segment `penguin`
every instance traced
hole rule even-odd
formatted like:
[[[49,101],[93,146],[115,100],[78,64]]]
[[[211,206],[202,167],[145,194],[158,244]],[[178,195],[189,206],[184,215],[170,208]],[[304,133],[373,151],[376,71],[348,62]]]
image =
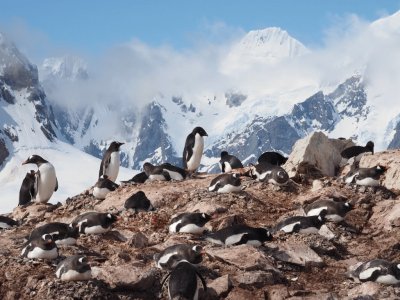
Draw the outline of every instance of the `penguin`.
[[[279,153],[277,152],[264,152],[259,156],[258,161],[259,164],[267,163],[278,166],[285,164],[288,159],[289,158],[285,157]]]
[[[207,288],[205,280],[197,270],[195,266],[184,260],[181,260],[175,267],[163,280],[161,284],[161,290],[169,276],[168,293],[169,299],[174,300],[182,299],[193,300],[197,300],[198,298],[199,288],[197,283],[197,279],[200,278],[204,288],[204,291],[207,291]]]
[[[100,176],[93,189],[93,195],[96,199],[100,200],[104,200],[107,194],[111,192],[116,190],[119,186],[119,185],[110,180],[107,175],[104,175]]]
[[[393,263],[383,259],[375,259],[363,263],[359,266],[352,272],[351,276],[361,281],[361,282],[372,281],[388,285],[392,285],[400,283],[400,263]]]
[[[339,202],[327,199],[322,199],[314,202],[306,206],[304,210],[307,216],[316,216],[320,215],[321,211],[325,211],[326,213],[325,217],[327,221],[330,221],[338,223],[343,221],[345,216],[353,207],[352,203],[346,202]]]
[[[254,179],[256,179],[261,182],[265,182],[271,183],[275,185],[284,185],[289,181],[289,177],[287,173],[282,167],[274,165],[267,163],[260,163],[256,165],[250,165],[250,176]]]
[[[211,218],[211,216],[205,213],[182,213],[171,219],[169,227],[169,232],[172,233],[179,232],[184,233],[201,234],[205,232],[206,230],[204,226]]]
[[[148,181],[170,181],[171,179],[171,177],[167,171],[164,171],[164,168],[160,166],[155,166],[148,162],[147,162],[143,164],[143,169],[146,174],[147,178],[148,176]]]
[[[374,143],[371,141],[367,141],[369,142],[365,145],[367,146],[352,146],[345,149],[341,152],[341,156],[346,159],[350,159],[350,158],[358,156],[360,154],[370,152],[373,154],[374,154]]]
[[[241,180],[239,174],[221,174],[213,179],[210,184],[209,189],[210,193],[215,191],[219,193],[239,192],[242,188],[241,187]]]
[[[139,211],[154,211],[155,209],[151,203],[149,199],[148,199],[143,191],[139,191],[137,192],[132,195],[125,201],[124,205],[125,209],[133,209],[136,213]]]
[[[52,222],[39,226],[32,230],[29,236],[28,241],[34,240],[46,234],[50,235],[57,245],[75,245],[77,240],[79,236],[78,228],[72,226],[68,224],[59,222]]]
[[[195,172],[200,165],[201,159],[203,153],[204,145],[204,136],[208,136],[205,130],[201,127],[195,127],[191,133],[187,136],[184,147],[183,156],[183,165],[184,169],[188,170],[191,174]]]
[[[148,178],[148,177],[145,172],[141,172],[135,175],[130,179],[125,181],[120,181],[123,183],[131,183],[129,182],[138,183],[145,183]]]
[[[345,182],[349,184],[354,183],[358,185],[367,186],[379,186],[380,184],[379,178],[386,170],[385,168],[379,165],[371,168],[357,168],[353,170],[349,170],[351,171],[344,177]]]
[[[187,171],[183,169],[170,164],[171,163],[162,163],[160,167],[162,168],[164,172],[168,172],[169,175],[171,179],[178,181],[180,181],[186,178],[187,174]]]
[[[104,154],[100,165],[99,176],[100,177],[103,175],[107,175],[109,180],[113,182],[115,182],[117,178],[119,171],[120,161],[120,157],[119,153],[121,145],[125,144],[123,143],[113,141],[108,148]]]
[[[34,170],[30,170],[26,175],[21,185],[19,195],[19,201],[18,205],[20,206],[25,205],[32,201],[33,198],[34,200],[35,194],[36,178],[36,174]]]
[[[197,264],[202,262],[204,251],[202,247],[198,245],[192,246],[194,245],[183,244],[179,244],[168,247],[161,252],[153,255],[157,267],[161,269],[171,269],[180,261],[185,260],[193,264]]]
[[[220,245],[225,246],[229,246],[245,244],[256,246],[262,246],[263,242],[272,240],[272,234],[268,229],[264,228],[256,228],[243,224],[235,224],[212,233],[209,233],[204,236],[204,240]]]
[[[221,156],[219,163],[221,170],[222,173],[229,172],[230,172],[234,169],[243,168],[243,165],[239,159],[235,156],[231,155],[226,151],[222,151],[220,156]]]
[[[54,191],[58,191],[58,182],[54,166],[49,162],[38,155],[31,155],[27,160],[22,163],[22,165],[28,164],[32,163],[38,165],[38,170],[36,173],[35,201],[39,203],[44,203],[48,202],[52,195]]]
[[[55,274],[57,278],[63,281],[73,281],[90,280],[92,277],[91,272],[91,268],[86,257],[81,255],[75,255],[68,257],[62,261],[57,265]]]
[[[14,226],[18,226],[18,222],[11,218],[4,216],[0,215],[0,229],[8,229]]]
[[[317,216],[295,216],[287,218],[277,224],[274,228],[274,232],[282,231],[286,233],[317,233],[321,227],[325,222],[325,211],[321,211],[321,213]]]
[[[50,260],[58,258],[58,250],[57,246],[53,240],[51,235],[45,233],[43,236],[35,238],[28,243],[21,252],[21,256],[26,257],[32,259],[34,258],[39,259],[45,259]]]
[[[111,229],[112,224],[117,221],[117,217],[110,213],[86,212],[74,218],[71,224],[74,227],[78,227],[79,233],[84,234],[99,234],[107,232]]]

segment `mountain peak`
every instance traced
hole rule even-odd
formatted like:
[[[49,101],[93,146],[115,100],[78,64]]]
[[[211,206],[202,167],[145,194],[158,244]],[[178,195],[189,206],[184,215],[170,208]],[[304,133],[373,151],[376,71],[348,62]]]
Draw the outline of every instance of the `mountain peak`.
[[[76,56],[67,55],[60,57],[54,57],[46,58],[43,62],[41,68],[43,79],[45,80],[49,78],[72,80],[88,79],[87,66],[84,60]]]

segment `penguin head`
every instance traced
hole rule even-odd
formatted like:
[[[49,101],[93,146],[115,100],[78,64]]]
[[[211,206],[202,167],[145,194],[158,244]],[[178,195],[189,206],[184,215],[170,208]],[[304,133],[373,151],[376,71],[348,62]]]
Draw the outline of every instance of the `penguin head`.
[[[372,152],[373,154],[374,152],[374,143],[372,141],[368,141],[365,147],[366,148]]]
[[[277,182],[280,184],[286,183],[289,179],[289,177],[286,171],[282,168],[277,171]]]
[[[273,237],[271,233],[268,228],[262,228],[264,232],[263,240],[265,241],[269,241],[273,240]]]
[[[72,226],[74,225],[70,224],[67,229],[67,231],[68,237],[77,238],[79,237],[79,228],[76,226]]]
[[[222,159],[227,156],[229,155],[227,151],[222,151],[221,154],[221,159]]]
[[[78,264],[84,265],[88,263],[88,261],[87,257],[83,256],[79,256],[78,259]]]
[[[143,171],[147,174],[145,175],[149,176],[154,167],[154,165],[150,164],[152,163],[146,162],[143,165]]]
[[[111,225],[113,223],[117,221],[117,216],[113,214],[109,213],[106,213],[106,223],[107,225]]]
[[[212,216],[208,214],[204,213],[202,213],[201,215],[201,219],[202,218],[208,222],[208,221],[212,219]]]
[[[201,127],[195,127],[192,132],[194,135],[197,134],[198,134],[203,137],[204,136],[208,136],[208,135],[205,130]]]
[[[320,225],[324,224],[326,221],[327,210],[326,209],[322,209],[317,218],[317,224]]]
[[[44,236],[43,234],[41,238],[43,243],[43,244],[47,246],[48,245],[54,244],[54,241],[52,235],[48,234],[44,234]]]
[[[204,252],[202,247],[198,245],[197,245],[193,247],[192,246],[192,250],[197,254],[203,254],[203,252]]]
[[[349,211],[353,209],[354,207],[354,205],[353,204],[349,202],[345,202],[344,205],[346,211]]]
[[[386,170],[386,168],[380,165],[377,165],[375,168],[378,174],[383,174]]]
[[[109,149],[110,150],[112,150],[112,152],[119,151],[120,149],[120,145],[121,147],[124,143],[114,141],[110,144]]]
[[[40,156],[35,154],[33,155],[32,155],[26,160],[22,163],[22,165],[29,164],[37,164],[35,165],[39,166],[44,163],[48,162]]]

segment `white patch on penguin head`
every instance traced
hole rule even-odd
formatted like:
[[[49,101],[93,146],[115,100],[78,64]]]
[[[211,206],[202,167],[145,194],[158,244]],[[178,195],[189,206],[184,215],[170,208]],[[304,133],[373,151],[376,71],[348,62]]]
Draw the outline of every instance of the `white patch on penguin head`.
[[[81,257],[77,260],[82,264],[85,263],[85,259],[86,261],[85,257]]]
[[[108,212],[107,217],[110,219],[112,219],[112,215],[109,213]]]
[[[202,251],[202,247],[198,245],[197,245],[193,247],[192,250],[198,253],[200,253]]]
[[[321,215],[319,215],[318,218],[321,222],[323,221]]]
[[[397,264],[397,268],[400,269],[400,264]]]
[[[238,174],[236,173],[235,173],[231,175],[235,178],[238,178]]]
[[[344,205],[348,207],[350,207],[350,203],[346,202]]]
[[[202,213],[202,216],[205,220],[206,217],[205,213]]]

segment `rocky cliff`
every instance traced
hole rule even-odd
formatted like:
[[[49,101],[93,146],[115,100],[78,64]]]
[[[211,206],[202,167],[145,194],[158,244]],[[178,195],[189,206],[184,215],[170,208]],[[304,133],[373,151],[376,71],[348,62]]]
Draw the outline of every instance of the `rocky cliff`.
[[[313,181],[312,173],[307,175],[300,184],[292,182],[287,186],[279,188],[269,184],[257,182],[242,176],[244,191],[233,194],[219,194],[208,192],[207,187],[215,175],[204,175],[181,182],[155,182],[121,186],[102,201],[95,200],[88,192],[66,199],[66,203],[53,206],[33,204],[27,207],[17,207],[10,215],[21,222],[21,226],[0,232],[0,298],[8,299],[167,299],[166,287],[161,291],[160,281],[167,273],[155,268],[152,256],[168,246],[178,243],[202,244],[207,253],[197,268],[207,282],[208,291],[201,293],[200,299],[329,299],[354,299],[361,296],[370,297],[365,299],[397,298],[400,294],[399,287],[386,286],[371,282],[358,283],[346,277],[348,268],[358,262],[379,258],[400,262],[399,246],[400,230],[400,199],[398,190],[389,190],[385,187],[369,188],[347,185],[334,177],[323,177]],[[171,217],[178,212],[197,211],[213,214],[214,218],[206,225],[213,231],[234,223],[244,223],[254,226],[272,227],[284,217],[303,214],[302,206],[319,199],[332,199],[338,201],[350,201],[355,207],[345,217],[345,223],[338,224],[328,223],[319,234],[276,234],[273,241],[264,243],[261,247],[245,246],[221,247],[197,240],[189,234],[168,234],[168,224]],[[55,261],[47,262],[22,258],[20,252],[24,238],[35,226],[52,221],[70,222],[76,215],[91,210],[118,213],[119,218],[111,232],[101,235],[84,235],[79,238],[77,246],[60,247],[61,257],[79,253],[88,256],[94,279],[87,282],[63,282],[55,278]],[[155,212],[135,214],[122,209],[125,199],[139,190],[143,190],[156,208]],[[386,152],[368,156],[368,161],[385,163],[389,170],[398,170],[397,152]],[[394,172],[385,174],[384,182],[390,176]]]

